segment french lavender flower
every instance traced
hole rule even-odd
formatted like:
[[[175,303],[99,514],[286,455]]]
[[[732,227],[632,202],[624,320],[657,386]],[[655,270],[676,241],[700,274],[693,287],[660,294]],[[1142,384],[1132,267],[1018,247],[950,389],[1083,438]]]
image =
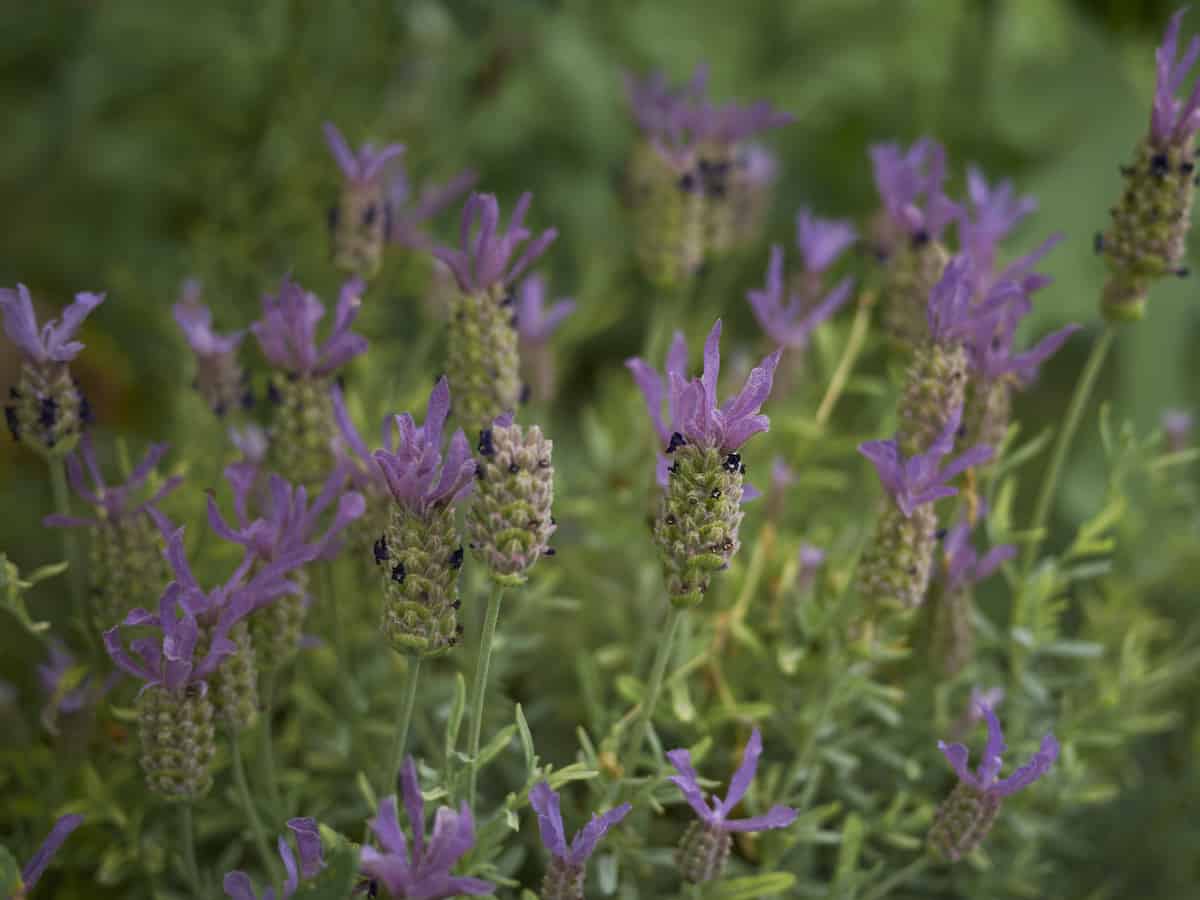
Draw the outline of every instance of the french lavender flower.
[[[340,537],[343,531],[365,512],[365,501],[360,493],[345,490],[347,471],[340,466],[334,468],[317,498],[309,505],[307,490],[301,486],[293,486],[277,475],[270,475],[265,508],[261,517],[253,518],[250,509],[258,477],[257,467],[236,462],[225,469],[225,476],[233,490],[236,528],[225,521],[212,495],[208,499],[208,522],[212,530],[223,539],[242,546],[260,567],[290,556],[305,556],[314,561],[332,560],[341,549]],[[248,621],[256,666],[261,670],[278,670],[294,655],[300,645],[304,622],[311,599],[308,593],[308,572],[301,567],[291,572],[290,577],[296,589],[275,599],[251,615]],[[319,534],[318,523],[329,508],[334,508],[334,515],[323,533]]]
[[[316,325],[325,313],[321,301],[287,276],[276,296],[263,296],[263,318],[250,326],[264,355],[277,370],[272,377],[269,394],[276,407],[270,438],[273,467],[291,482],[311,486],[322,482],[333,465],[337,431],[329,392],[336,370],[367,349],[366,339],[349,331],[361,305],[362,281],[356,278],[345,282],[340,290],[332,331],[321,345],[316,342]]]
[[[170,579],[170,571],[163,559],[163,543],[154,516],[159,514],[155,505],[182,482],[177,475],[164,480],[148,499],[138,502],[134,500],[170,447],[164,443],[152,445],[125,484],[107,485],[102,475],[90,436],[85,435],[76,451],[67,458],[67,479],[75,494],[94,508],[94,518],[53,514],[42,519],[47,527],[88,528],[90,540],[88,574],[93,615],[100,628],[107,628],[119,622],[130,609],[152,603]],[[91,487],[86,483],[83,472],[85,466],[91,481]]]
[[[747,176],[747,169],[737,164],[749,138],[766,130],[790,124],[794,119],[793,115],[773,109],[769,103],[762,101],[747,105],[733,103],[718,105],[702,101],[690,109],[690,125],[697,143],[697,169],[700,187],[704,197],[703,210],[705,253],[723,254],[740,242],[742,237],[737,230],[740,208],[747,204],[747,193],[754,188],[753,183]]]
[[[968,769],[968,750],[963,744],[938,742],[938,748],[945,756],[959,779],[951,793],[938,809],[928,837],[929,846],[936,853],[953,863],[968,854],[983,841],[998,815],[1002,800],[1036,781],[1050,769],[1059,754],[1059,744],[1051,733],[1042,738],[1040,749],[1027,764],[1005,779],[997,780],[1002,764],[1002,755],[1006,749],[1000,724],[990,706],[979,704],[987,724],[988,738],[982,759],[974,773]]]
[[[1120,169],[1126,182],[1121,199],[1111,210],[1112,222],[1106,232],[1097,236],[1097,249],[1104,255],[1110,273],[1102,296],[1102,312],[1111,321],[1136,320],[1142,318],[1151,285],[1168,274],[1187,275],[1187,269],[1182,267],[1191,219],[1195,173],[1194,152],[1196,131],[1200,128],[1200,81],[1195,85],[1184,103],[1176,96],[1200,54],[1200,36],[1194,36],[1182,57],[1176,60],[1178,37],[1186,6],[1171,17],[1161,45],[1156,51],[1156,86],[1149,131],[1137,147],[1133,164]]]
[[[219,417],[232,409],[253,407],[253,394],[248,384],[245,372],[238,361],[238,351],[245,334],[244,330],[221,336],[212,330],[212,311],[202,303],[202,289],[200,283],[192,278],[184,282],[181,299],[173,307],[174,316],[196,358],[197,372],[194,386],[208,407]]]
[[[748,143],[740,149],[735,160],[732,178],[731,202],[733,215],[733,233],[736,244],[743,247],[756,245],[764,234],[779,176],[780,167],[778,157],[761,143]]]
[[[553,396],[555,385],[554,357],[549,342],[551,335],[576,308],[575,300],[562,297],[547,308],[545,303],[546,285],[542,275],[535,274],[526,278],[517,289],[516,312],[520,356],[526,371],[533,396],[540,402],[548,402]]]
[[[397,819],[397,798],[393,794],[380,802],[377,814],[369,823],[382,850],[368,845],[362,847],[360,864],[362,872],[377,884],[382,884],[392,900],[443,900],[461,895],[476,896],[492,894],[495,886],[481,879],[450,875],[450,868],[475,844],[473,820],[468,804],[464,801],[457,812],[446,806],[436,810],[432,835],[425,841],[424,803],[413,758],[408,756],[402,768],[400,779],[404,803],[412,835],[411,850]]]
[[[698,169],[699,156],[693,121],[694,109],[706,91],[708,67],[698,64],[690,81],[674,89],[660,71],[640,79],[626,73],[625,86],[630,108],[640,135],[631,152],[627,169],[627,193],[633,216],[637,259],[644,276],[659,288],[673,288],[688,281],[701,265],[705,249],[704,194]]]
[[[1163,412],[1161,419],[1163,431],[1166,435],[1168,448],[1172,453],[1177,453],[1187,449],[1191,444],[1191,439],[1194,423],[1194,416],[1185,410],[1169,409]]]
[[[720,363],[721,320],[717,320],[705,341],[703,375],[689,380],[686,376],[688,351],[684,336],[677,332],[667,356],[665,378],[638,357],[625,361],[644,396],[658,434],[672,462],[660,461],[659,482],[665,488],[654,530],[672,602],[678,606],[696,605],[702,600],[714,572],[726,568],[739,546],[738,531],[742,518],[741,505],[750,486],[744,484],[745,469],[738,451],[751,436],[769,430],[769,418],[759,412],[769,395],[782,350],[773,352],[751,371],[741,391],[718,408],[716,394]],[[663,400],[667,401],[669,420],[663,420]]]
[[[560,809],[560,796],[543,780],[536,785],[529,793],[530,803],[537,815],[542,843],[551,855],[551,861],[541,886],[540,900],[583,900],[583,890],[586,865],[600,840],[632,810],[631,804],[625,802],[603,814],[594,814],[589,823],[575,835],[568,845]]]
[[[441,186],[427,182],[422,186],[419,196],[414,196],[410,181],[403,168],[399,167],[391,182],[388,193],[388,241],[412,250],[432,252],[436,242],[423,230],[428,222],[456,203],[462,195],[471,189],[479,178],[474,170],[465,170]]]
[[[912,358],[905,375],[905,381],[899,405],[899,423],[897,439],[905,456],[915,456],[935,441],[954,411],[962,408],[966,399],[968,360],[966,344],[972,334],[996,329],[996,324],[1010,305],[1028,302],[1018,282],[1007,280],[996,282],[983,298],[975,295],[976,271],[972,260],[964,254],[950,260],[928,296],[926,334],[912,345]]]
[[[921,138],[906,152],[896,143],[875,144],[870,149],[876,185],[882,200],[888,226],[900,236],[887,261],[885,321],[890,335],[900,345],[909,346],[919,342],[926,334],[926,301],[949,259],[942,241],[943,230],[960,214],[960,208],[944,194],[945,152],[943,147],[931,138]]]
[[[728,818],[748,791],[756,773],[762,750],[761,732],[756,727],[745,747],[741,764],[732,777],[724,801],[713,795],[711,805],[706,800],[687,749],[677,749],[667,753],[667,758],[680,774],[670,777],[699,818],[689,826],[676,852],[676,864],[685,882],[699,884],[721,877],[727,862],[731,847],[731,834],[735,832],[755,832],[786,827],[798,816],[794,809],[781,805],[774,805],[765,814],[749,818],[732,820]]]
[[[8,390],[11,402],[4,407],[6,422],[13,439],[44,455],[60,457],[71,451],[91,418],[90,404],[79,390],[69,371],[69,363],[85,346],[72,339],[87,315],[105,299],[103,294],[77,293],[73,303],[64,310],[61,320],[51,320],[39,329],[28,288],[18,283],[16,290],[0,289],[0,306],[4,332],[23,355],[20,380]]]
[[[326,121],[323,126],[326,142],[344,177],[339,203],[330,209],[329,222],[333,243],[333,258],[336,265],[348,273],[365,278],[374,277],[381,265],[385,239],[392,226],[388,220],[391,207],[385,195],[384,173],[388,163],[402,155],[405,149],[402,144],[389,144],[378,150],[370,143],[364,144],[357,154],[353,151],[335,125]]]
[[[83,823],[84,817],[75,813],[61,817],[56,821],[49,834],[30,860],[21,869],[15,884],[0,883],[0,890],[8,889],[11,900],[24,900],[34,888],[69,835]],[[4,848],[0,846],[0,854],[6,855]]]
[[[487,566],[493,580],[509,586],[524,583],[527,571],[541,558],[555,555],[548,542],[557,527],[552,512],[554,477],[552,461],[553,442],[545,438],[539,426],[522,427],[506,414],[481,432],[479,441],[476,492],[468,510],[467,523],[471,549]]]
[[[375,542],[373,552],[376,565],[381,566],[385,600],[381,630],[395,651],[418,657],[432,657],[446,652],[458,642],[462,629],[456,614],[460,606],[458,580],[463,558],[463,548],[455,522],[455,504],[471,492],[476,465],[462,429],[454,431],[443,458],[443,437],[451,403],[448,382],[443,376],[430,394],[424,425],[418,428],[409,413],[393,417],[398,438],[393,448],[377,450],[373,457],[394,502],[387,525]]]
[[[521,395],[517,333],[514,326],[512,285],[541,257],[558,233],[552,227],[530,242],[519,258],[511,262],[519,246],[533,236],[523,223],[533,195],[526,193],[519,198],[506,231],[499,231],[499,206],[494,195],[472,193],[465,205],[461,222],[460,249],[440,247],[433,250],[435,257],[451,269],[459,289],[451,302],[447,370],[456,402],[455,417],[460,426],[471,432],[486,427],[499,415],[516,409]]]
[[[878,607],[910,610],[922,605],[929,584],[936,540],[937,520],[932,504],[937,500],[958,493],[948,483],[964,471],[991,458],[993,450],[985,446],[973,446],[944,468],[940,468],[943,458],[952,451],[961,420],[962,408],[958,407],[952,413],[941,435],[922,454],[904,456],[896,440],[870,441],[859,445],[859,452],[874,464],[886,493],[876,524],[874,534],[859,563],[857,574],[859,594]]]
[[[282,890],[278,897],[283,900],[293,897],[299,888],[301,881],[315,878],[325,866],[318,825],[313,818],[291,818],[285,823],[295,838],[299,853],[299,862],[286,836],[279,836],[277,844],[278,852],[287,874]],[[241,871],[234,871],[226,874],[223,880],[223,888],[226,896],[235,900],[276,900],[275,888],[267,887],[261,896],[255,893],[251,880],[247,874]]]
[[[930,651],[932,665],[946,675],[951,677],[961,671],[972,659],[974,651],[974,634],[971,616],[974,606],[973,587],[992,575],[1003,563],[1016,556],[1016,546],[1001,545],[994,547],[981,557],[970,542],[971,520],[965,517],[949,530],[943,542],[943,557],[940,575],[930,599]],[[986,509],[981,509],[979,515],[986,515]]]
[[[786,290],[783,269],[784,251],[778,244],[771,247],[765,289],[748,291],[746,295],[755,317],[766,335],[780,347],[801,351],[806,348],[814,330],[834,314],[848,300],[854,281],[849,277],[843,279],[831,290],[822,297],[819,273],[807,267],[805,274],[817,274],[817,281],[807,283],[802,291],[791,293]]]
[[[998,246],[1021,221],[1037,209],[1037,199],[1031,196],[1016,198],[1011,180],[1003,180],[990,186],[981,170],[969,165],[967,173],[968,202],[961,207],[958,220],[961,250],[973,260],[977,282],[976,289],[980,295],[986,294],[997,269],[996,260]]]

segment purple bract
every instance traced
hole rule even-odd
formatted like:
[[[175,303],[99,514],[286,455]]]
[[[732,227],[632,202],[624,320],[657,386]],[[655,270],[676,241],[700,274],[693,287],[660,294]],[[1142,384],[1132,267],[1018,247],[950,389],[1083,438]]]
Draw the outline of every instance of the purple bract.
[[[756,319],[770,339],[780,346],[795,349],[806,347],[813,331],[836,312],[848,300],[854,281],[849,277],[843,279],[819,301],[811,302],[810,298],[788,293],[784,283],[782,246],[772,245],[765,289],[748,291],[747,296]]]
[[[289,841],[281,835],[277,840],[278,851],[287,874],[280,898],[284,900],[293,896],[299,887],[300,881],[316,877],[324,867],[322,847],[317,822],[311,818],[292,818],[286,823],[296,840],[299,851],[299,865]],[[222,885],[226,895],[234,900],[259,900],[248,875],[240,870],[226,873]],[[275,889],[267,887],[261,896],[261,900],[276,900]]]
[[[519,198],[507,228],[503,233],[499,232],[499,205],[494,195],[472,193],[464,206],[460,230],[460,248],[437,247],[433,251],[434,256],[450,268],[461,290],[468,293],[483,291],[497,284],[507,287],[517,280],[544,252],[557,235],[556,229],[548,229],[530,243],[515,263],[511,261],[519,246],[530,238],[533,234],[522,224],[533,196],[527,192]]]
[[[518,287],[516,304],[518,333],[522,341],[534,345],[545,343],[563,320],[573,312],[577,304],[572,298],[561,298],[547,309],[545,305],[545,280],[541,275],[535,274],[526,278]]]
[[[939,143],[930,138],[921,138],[905,153],[897,143],[874,144],[870,149],[876,185],[890,219],[912,237],[924,240],[939,240],[945,227],[961,214],[961,208],[947,197],[943,190],[945,175],[945,150]]]
[[[537,815],[541,838],[544,846],[554,857],[571,866],[580,867],[586,863],[607,831],[621,821],[633,809],[629,803],[622,804],[603,814],[594,814],[589,823],[577,832],[569,845],[566,839],[560,807],[560,798],[558,793],[552,790],[547,782],[541,781],[531,790],[529,796],[530,803]]]
[[[85,346],[71,339],[89,313],[105,299],[105,294],[89,293],[77,293],[74,302],[63,311],[61,320],[50,320],[39,330],[29,291],[24,284],[18,284],[16,290],[0,288],[0,311],[3,317],[3,329],[11,341],[19,348],[29,361],[38,364],[53,362],[64,363],[71,361]]]
[[[938,748],[945,756],[961,782],[983,793],[998,797],[1006,797],[1033,783],[1049,770],[1059,754],[1059,745],[1053,734],[1047,734],[1042,740],[1039,750],[1028,763],[1006,779],[997,780],[1002,764],[1002,755],[1006,749],[1000,724],[991,707],[984,703],[979,703],[979,711],[987,722],[988,740],[981,760],[974,773],[968,769],[969,752],[965,746],[957,743],[947,744],[939,740]]]
[[[1159,145],[1185,141],[1200,128],[1200,81],[1196,82],[1186,102],[1180,101],[1176,95],[1200,55],[1200,36],[1193,36],[1182,58],[1176,60],[1178,38],[1182,19],[1186,11],[1186,7],[1177,11],[1170,19],[1161,45],[1156,51],[1156,88],[1151,117],[1151,137]]]
[[[332,331],[324,342],[318,346],[315,328],[324,314],[324,306],[314,294],[306,291],[289,277],[285,277],[276,296],[263,296],[263,318],[250,326],[265,356],[275,367],[297,375],[328,375],[367,349],[367,339],[349,331],[359,311],[364,284],[360,279],[354,278],[344,283],[339,294]]]
[[[350,147],[341,133],[332,122],[324,122],[323,128],[327,144],[343,174],[349,181],[360,184],[370,182],[379,176],[388,162],[401,156],[405,150],[404,144],[390,144],[377,151],[372,143],[363,144],[357,155]]]

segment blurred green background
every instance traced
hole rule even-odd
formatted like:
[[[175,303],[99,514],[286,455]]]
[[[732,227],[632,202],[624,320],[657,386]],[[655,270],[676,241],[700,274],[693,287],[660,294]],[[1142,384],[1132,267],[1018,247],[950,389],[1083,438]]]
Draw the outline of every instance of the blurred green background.
[[[202,277],[221,330],[244,326],[259,315],[258,297],[288,271],[329,299],[337,290],[323,222],[339,181],[319,131],[322,120],[334,120],[353,142],[399,140],[413,179],[445,179],[467,165],[480,171],[482,188],[499,194],[505,210],[522,190],[535,192],[532,222],[559,227],[560,237],[544,263],[554,295],[575,295],[581,307],[561,334],[562,408],[575,409],[622,360],[639,349],[646,311],[628,287],[629,238],[616,187],[633,132],[623,97],[620,70],[661,67],[682,79],[698,61],[710,62],[715,97],[767,98],[799,119],[769,138],[784,163],[769,238],[791,244],[795,208],[865,220],[877,203],[865,150],[870,142],[932,134],[947,143],[956,193],[969,161],[1037,196],[1042,206],[1011,243],[1017,251],[1060,229],[1068,237],[1045,266],[1057,283],[1040,295],[1030,333],[1075,320],[1096,331],[1096,304],[1104,270],[1091,245],[1120,189],[1119,170],[1147,125],[1153,85],[1153,51],[1174,3],[1113,0],[658,0],[459,2],[316,2],[312,0],[46,0],[0,4],[0,206],[7,222],[0,250],[0,285],[25,282],[48,314],[81,290],[106,290],[110,298],[88,322],[77,370],[103,427],[129,435],[132,444],[179,435],[201,407],[176,402],[193,374],[169,310],[184,276]],[[1155,426],[1165,406],[1194,406],[1200,362],[1189,350],[1200,333],[1194,278],[1156,287],[1147,320],[1123,332],[1099,393],[1143,431]],[[0,451],[0,547],[25,568],[58,558],[58,542],[38,527],[50,501],[41,461],[5,439]],[[364,330],[380,339],[370,364],[398,367],[414,335],[435,330],[415,291],[417,261],[393,258],[372,295]],[[1045,369],[1038,390],[1020,397],[1017,413],[1029,435],[1060,417],[1088,346],[1077,338]],[[757,338],[743,297],[765,270],[766,243],[706,275],[705,288],[747,343]],[[1103,478],[1091,423],[1084,426],[1058,514],[1076,522],[1094,505]],[[1169,786],[1130,793],[1124,813],[1134,843]],[[0,389],[16,379],[15,353],[0,341]],[[454,212],[438,225],[452,234]]]

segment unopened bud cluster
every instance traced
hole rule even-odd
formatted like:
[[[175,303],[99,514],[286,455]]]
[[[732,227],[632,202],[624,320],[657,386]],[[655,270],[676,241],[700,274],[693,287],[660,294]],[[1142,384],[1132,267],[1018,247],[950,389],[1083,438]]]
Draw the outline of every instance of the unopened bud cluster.
[[[330,396],[332,379],[326,376],[276,372],[271,377],[268,395],[275,407],[270,443],[271,468],[295,484],[314,485],[324,480],[332,465],[334,440],[337,433]]]
[[[884,292],[887,301],[885,308],[885,327],[889,335],[898,346],[908,348],[917,347],[928,335],[927,312],[929,294],[942,276],[950,256],[941,242],[920,233],[915,236],[903,236],[901,244],[888,259]]]
[[[889,499],[884,498],[873,535],[859,563],[857,574],[859,592],[880,608],[904,611],[913,610],[922,604],[930,581],[936,541],[937,519],[932,505],[917,506],[908,517]]]
[[[585,868],[583,864],[575,864],[566,859],[552,856],[541,886],[540,900],[584,900],[584,890]]]
[[[232,730],[238,731],[253,727],[257,720],[259,700],[258,695],[258,670],[254,645],[247,622],[239,619],[228,631],[226,638],[236,646],[236,650],[225,658],[213,674],[207,680],[211,702],[218,718]],[[216,626],[209,623],[200,623],[199,655],[203,656],[208,653]]]
[[[669,448],[671,463],[653,534],[663,561],[669,595],[674,605],[685,606],[699,604],[708,589],[712,574],[725,568],[739,547],[738,530],[743,517],[741,502],[745,469],[739,454],[685,443],[680,435],[675,434]]]
[[[397,503],[393,508],[388,526],[378,537],[373,548],[374,560],[381,570],[385,597],[382,630],[393,649],[400,653],[420,657],[432,657],[445,653],[459,641],[463,629],[458,620],[459,599],[458,588],[459,571],[463,562],[463,551],[455,524],[453,507],[447,505],[435,506],[420,514]]]
[[[700,884],[720,878],[724,871],[730,854],[732,840],[729,832],[701,821],[693,821],[688,827],[675,853],[676,866],[684,881],[693,884]]]
[[[484,428],[506,411],[516,409],[521,398],[521,383],[519,369],[518,335],[514,323],[514,296],[508,288],[499,282],[481,290],[456,292],[451,302],[448,341],[447,375],[454,391],[455,403],[453,413],[458,424],[469,434]]]
[[[255,667],[262,672],[277,671],[295,655],[301,642],[310,599],[308,594],[309,578],[306,569],[297,569],[289,574],[289,578],[296,586],[296,590],[283,594],[253,613],[249,619],[250,643],[253,649]]]
[[[10,403],[5,406],[6,423],[13,438],[39,453],[62,457],[74,448],[84,428],[91,420],[91,411],[87,400],[83,397],[65,364],[50,362],[43,364],[27,362],[22,367],[18,385],[9,389]]]
[[[93,613],[97,625],[106,629],[118,624],[130,610],[136,607],[152,607],[164,585],[171,581],[171,571],[163,556],[160,532],[148,515],[140,514],[106,518],[101,508],[99,522],[90,529],[90,557],[88,570]]]
[[[141,746],[141,763],[149,789],[171,800],[190,801],[204,796],[211,787],[212,779],[210,768],[215,751],[215,711],[203,683],[193,683],[178,691],[172,691],[161,685],[148,685],[138,697],[138,715]]]

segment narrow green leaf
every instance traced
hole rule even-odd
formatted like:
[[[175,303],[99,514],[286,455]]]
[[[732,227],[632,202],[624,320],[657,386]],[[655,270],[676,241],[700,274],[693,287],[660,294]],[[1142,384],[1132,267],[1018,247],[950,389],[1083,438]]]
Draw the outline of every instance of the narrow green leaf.
[[[786,872],[777,872],[761,875],[723,880],[713,884],[703,895],[708,900],[751,900],[788,891],[795,883],[796,879],[794,874]]]
[[[456,747],[459,733],[466,706],[466,686],[465,679],[461,672],[457,672],[455,678],[455,691],[449,716],[447,722],[445,738],[445,751],[447,758],[453,753]]]

